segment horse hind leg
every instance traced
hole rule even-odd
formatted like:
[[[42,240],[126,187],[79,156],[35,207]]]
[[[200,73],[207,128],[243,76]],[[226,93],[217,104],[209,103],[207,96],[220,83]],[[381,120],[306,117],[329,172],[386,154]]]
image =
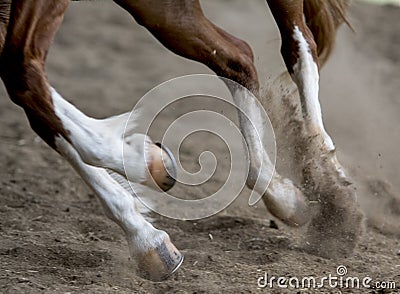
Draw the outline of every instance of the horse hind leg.
[[[312,34],[308,27],[305,23],[303,17],[303,1],[289,1],[267,0],[267,1],[281,33],[282,41],[281,52],[287,68],[293,80],[296,84],[298,88],[301,101],[301,107],[302,113],[307,129],[309,136],[319,136],[321,141],[321,148],[327,153],[335,149],[332,140],[325,130],[322,119],[321,108],[318,97],[319,91],[319,61],[317,51],[317,47]]]
[[[303,1],[291,1],[267,0],[269,6],[276,21],[282,37],[282,43],[281,52],[288,70],[298,89],[299,97],[295,95],[291,96],[290,107],[299,109],[301,119],[292,121],[297,123],[297,129],[302,131],[295,133],[297,146],[300,154],[298,164],[302,169],[305,192],[312,201],[319,203],[319,210],[311,222],[309,229],[310,252],[326,256],[343,256],[351,253],[356,245],[360,235],[362,226],[362,215],[357,205],[355,192],[336,157],[335,148],[331,139],[325,130],[322,119],[322,113],[318,97],[319,93],[319,63],[316,43],[310,30],[303,19]]]
[[[230,35],[214,25],[203,15],[199,2],[190,0],[171,1],[163,1],[161,6],[158,1],[115,0],[116,2],[131,13],[138,23],[146,27],[162,44],[175,53],[186,58],[203,63],[211,69],[218,75],[232,80],[247,88],[257,96],[259,89],[259,83],[255,67],[253,63],[253,55],[249,46],[245,42]],[[275,168],[258,138],[258,134],[263,132],[263,125],[261,119],[260,111],[255,104],[251,103],[246,94],[233,88],[231,91],[238,108],[251,115],[250,121],[245,118],[240,119],[240,127],[249,148],[250,158],[250,172],[247,181],[247,185],[263,196],[263,200],[274,215],[288,224],[296,226],[303,224],[308,220],[307,205],[302,194],[290,180],[282,178],[276,172],[270,186],[266,174]],[[256,122],[259,133],[251,124]]]

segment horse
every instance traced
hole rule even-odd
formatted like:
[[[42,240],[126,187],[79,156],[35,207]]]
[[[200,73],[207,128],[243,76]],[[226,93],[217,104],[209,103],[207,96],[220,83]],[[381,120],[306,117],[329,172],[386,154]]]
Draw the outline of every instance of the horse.
[[[67,101],[50,85],[45,72],[46,56],[53,39],[62,21],[70,0],[47,1],[43,0],[0,0],[0,76],[12,101],[24,110],[34,131],[52,148],[67,160],[97,196],[103,207],[106,215],[120,226],[126,235],[131,257],[135,261],[138,275],[154,281],[164,280],[178,269],[184,258],[173,244],[167,233],[157,229],[141,214],[137,200],[110,175],[109,170],[125,177],[129,174],[128,180],[166,191],[174,185],[175,161],[165,146],[155,143],[147,135],[135,134],[127,140],[120,136],[122,129],[115,131],[115,126],[123,125],[127,118],[127,113],[104,119],[95,119],[88,117]],[[258,98],[260,94],[260,87],[251,46],[214,24],[204,15],[199,0],[114,0],[115,3],[130,13],[137,23],[144,27],[167,48],[174,53],[207,66],[219,76],[232,80],[246,88]],[[334,45],[336,30],[346,19],[347,0],[266,0],[279,29],[282,41],[281,54],[291,77],[298,89],[307,137],[317,138],[321,154],[334,154],[335,148],[332,140],[325,130],[318,98],[319,70],[329,56]],[[309,210],[307,197],[292,181],[275,172],[270,184],[263,176],[265,169],[273,168],[266,152],[255,140],[254,129],[249,127],[247,120],[240,120],[240,128],[249,148],[250,168],[247,185],[263,196],[263,200],[270,212],[289,226],[301,226],[309,221]],[[251,108],[243,92],[232,90],[235,102],[245,109]],[[121,153],[115,151],[122,146],[126,149],[125,167]],[[337,162],[333,160],[336,171],[344,177]],[[249,111],[257,120],[257,113]]]

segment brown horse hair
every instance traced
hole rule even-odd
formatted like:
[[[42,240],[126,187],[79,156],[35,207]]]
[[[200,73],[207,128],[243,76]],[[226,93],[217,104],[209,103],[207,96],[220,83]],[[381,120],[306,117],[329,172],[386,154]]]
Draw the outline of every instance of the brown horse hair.
[[[11,4],[12,0],[1,0],[0,3],[0,23],[6,24],[7,25],[9,20],[10,14]]]
[[[321,64],[322,65],[326,62],[332,52],[335,43],[336,33],[339,26],[344,22],[352,29],[351,25],[346,16],[346,11],[349,5],[350,0],[304,0],[304,13],[307,24],[313,34],[315,41],[317,45],[317,49]]]
[[[346,16],[346,11],[349,5],[350,0],[304,0],[304,13],[306,20],[308,26],[312,32],[317,45],[317,49],[321,64],[322,65],[327,61],[334,47],[336,36],[336,32],[339,26],[344,22],[351,28],[352,28]],[[10,9],[12,0],[0,0],[0,54],[5,39],[10,13]]]
[[[10,15],[11,3],[12,0],[0,0],[0,53],[1,55],[2,50],[5,40],[7,32],[7,28],[9,20]]]

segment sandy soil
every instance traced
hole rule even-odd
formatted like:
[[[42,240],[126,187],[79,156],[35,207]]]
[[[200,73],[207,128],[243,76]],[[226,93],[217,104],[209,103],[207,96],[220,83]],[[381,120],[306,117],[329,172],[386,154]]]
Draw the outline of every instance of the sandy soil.
[[[356,34],[345,28],[341,29],[336,51],[322,72],[321,97],[326,127],[337,145],[339,158],[354,178],[358,191],[359,202],[367,217],[365,234],[352,257],[332,260],[308,254],[301,250],[302,230],[291,229],[272,219],[261,203],[254,208],[245,205],[250,191],[245,190],[231,207],[216,216],[200,221],[177,221],[155,216],[155,225],[167,231],[186,258],[182,268],[165,283],[153,283],[134,276],[122,230],[104,216],[95,197],[62,158],[45,145],[30,129],[22,110],[13,105],[2,87],[0,105],[1,150],[0,158],[0,293],[91,293],[108,292],[112,293],[221,292],[259,292],[256,279],[265,273],[276,276],[319,277],[335,273],[338,265],[346,265],[350,276],[370,277],[375,281],[395,281],[400,293],[400,192],[398,147],[400,143],[400,83],[400,8],[355,4],[350,13]],[[154,86],[168,79],[185,74],[210,72],[204,67],[171,54],[160,45],[143,29],[134,23],[124,11],[108,2],[72,3],[49,56],[48,71],[51,82],[61,93],[86,113],[96,117],[104,117],[130,110],[138,99]],[[261,81],[275,76],[284,69],[279,52],[279,36],[269,12],[263,1],[215,1],[203,1],[208,16],[229,31],[247,40],[254,48]],[[218,156],[223,157],[223,148],[195,136],[189,144],[183,157],[189,167],[195,165],[197,150],[190,147],[209,148]],[[193,190],[182,186],[174,187],[173,194],[196,198],[220,185],[220,178]],[[365,290],[340,289],[349,293],[365,293]],[[397,290],[375,291],[379,293],[391,293]],[[273,293],[281,293],[283,289],[274,289]]]

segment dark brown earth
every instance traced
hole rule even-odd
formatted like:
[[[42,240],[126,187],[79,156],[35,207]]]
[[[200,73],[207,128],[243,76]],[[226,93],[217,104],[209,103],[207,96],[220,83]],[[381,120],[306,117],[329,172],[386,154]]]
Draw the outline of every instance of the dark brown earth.
[[[392,6],[374,6],[356,3],[351,10],[350,17],[356,32],[342,27],[335,53],[321,73],[321,98],[326,126],[337,146],[339,158],[352,176],[357,187],[359,203],[367,217],[365,232],[353,256],[334,260],[321,258],[301,251],[304,229],[290,229],[271,217],[260,203],[255,209],[246,205],[248,191],[243,191],[236,203],[218,215],[201,221],[176,221],[153,215],[155,227],[165,229],[185,256],[183,267],[166,282],[154,283],[138,278],[133,272],[126,243],[121,230],[105,217],[95,197],[63,159],[43,143],[31,130],[22,110],[13,105],[2,87],[0,105],[0,164],[0,293],[113,293],[220,292],[247,293],[267,291],[257,288],[257,279],[266,272],[273,276],[296,277],[335,275],[338,265],[345,265],[351,277],[371,277],[375,281],[397,282],[397,290],[368,290],[377,293],[400,292],[400,158],[398,152],[400,141],[400,9]],[[72,3],[50,54],[48,69],[50,81],[61,93],[86,113],[96,117],[104,117],[130,110],[138,99],[154,86],[173,77],[191,73],[208,72],[204,67],[177,57],[166,50],[119,8],[107,2]],[[284,69],[279,54],[279,37],[264,1],[222,1],[204,1],[206,14],[229,31],[249,41],[255,50],[261,79],[275,76]],[[192,190],[178,185],[174,193],[192,197],[205,194],[221,183],[216,181]],[[366,293],[368,289],[325,289],[313,293],[325,292]],[[187,148],[184,158],[189,164],[198,151]],[[205,148],[205,142],[194,138],[191,147]],[[285,292],[276,287],[269,292],[278,293]],[[286,293],[305,293],[297,288]],[[214,148],[217,155],[222,149]]]

